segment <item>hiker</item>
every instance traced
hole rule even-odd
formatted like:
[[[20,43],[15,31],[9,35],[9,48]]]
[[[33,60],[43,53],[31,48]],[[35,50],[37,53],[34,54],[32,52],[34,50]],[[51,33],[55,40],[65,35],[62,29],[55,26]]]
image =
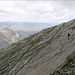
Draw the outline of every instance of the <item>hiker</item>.
[[[70,38],[70,34],[68,32],[68,41]]]

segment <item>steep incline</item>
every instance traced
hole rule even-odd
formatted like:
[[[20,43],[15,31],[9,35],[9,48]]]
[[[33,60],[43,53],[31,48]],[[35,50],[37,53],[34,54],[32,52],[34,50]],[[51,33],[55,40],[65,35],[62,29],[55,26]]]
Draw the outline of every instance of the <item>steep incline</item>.
[[[50,75],[51,72],[54,72],[55,69],[60,68],[66,64],[67,62],[67,57],[71,56],[70,57],[70,58],[74,56],[75,48],[75,20],[73,20],[66,23],[63,23],[57,26],[56,26],[46,29],[43,30],[38,33],[31,36],[22,40],[17,43],[13,44],[9,47],[4,50],[6,51],[2,51],[0,54],[0,75]],[[68,41],[68,38],[68,33],[70,33],[70,37]]]

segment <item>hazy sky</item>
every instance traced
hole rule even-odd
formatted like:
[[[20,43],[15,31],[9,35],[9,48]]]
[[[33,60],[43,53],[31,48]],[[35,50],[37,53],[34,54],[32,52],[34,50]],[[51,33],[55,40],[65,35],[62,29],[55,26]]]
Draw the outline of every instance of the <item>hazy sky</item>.
[[[75,18],[75,1],[73,0],[60,0],[62,1],[58,0],[54,0],[50,1],[52,0],[48,1],[49,0],[45,1],[41,0],[42,1],[38,0],[40,1],[35,0],[37,1],[30,1],[32,0],[27,1],[21,0],[23,1],[18,0],[20,1],[14,1],[6,0],[8,1],[3,0],[5,1],[0,1],[0,21],[16,21],[20,22],[18,21],[22,22],[20,21],[27,22],[60,22],[58,23],[70,20]]]

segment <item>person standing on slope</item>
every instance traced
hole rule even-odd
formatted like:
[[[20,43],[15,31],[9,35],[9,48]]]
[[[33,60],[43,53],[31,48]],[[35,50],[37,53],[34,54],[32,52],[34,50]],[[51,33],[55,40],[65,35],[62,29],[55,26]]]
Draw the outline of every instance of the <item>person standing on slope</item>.
[[[68,32],[68,41],[70,38],[70,34]]]

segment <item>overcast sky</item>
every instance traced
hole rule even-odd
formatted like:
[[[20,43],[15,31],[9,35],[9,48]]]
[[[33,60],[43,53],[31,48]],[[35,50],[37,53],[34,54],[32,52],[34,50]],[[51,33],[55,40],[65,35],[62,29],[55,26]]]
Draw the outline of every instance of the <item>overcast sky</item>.
[[[69,1],[71,0],[62,1],[64,0],[58,1],[60,0],[55,1],[55,0],[53,1],[0,1],[0,21],[11,21],[26,22],[51,22],[49,23],[55,22],[59,22],[59,23],[70,20],[75,18],[75,1],[73,0]]]

